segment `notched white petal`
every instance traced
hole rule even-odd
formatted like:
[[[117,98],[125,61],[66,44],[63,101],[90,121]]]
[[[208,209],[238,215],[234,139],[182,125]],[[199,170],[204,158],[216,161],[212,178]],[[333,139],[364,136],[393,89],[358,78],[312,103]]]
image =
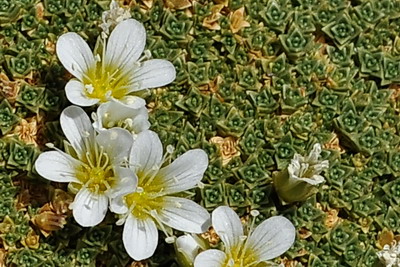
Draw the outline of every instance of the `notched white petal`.
[[[71,182],[80,183],[76,176],[76,170],[81,163],[67,154],[63,152],[59,151],[48,151],[40,154],[35,163],[35,167],[38,173],[45,178],[51,181],[58,182]]]
[[[99,102],[99,99],[92,98],[88,98],[84,92],[84,87],[83,83],[75,79],[71,79],[66,85],[65,90],[67,98],[71,103],[80,106],[84,107],[91,106]]]
[[[123,160],[128,158],[133,142],[133,138],[131,134],[127,130],[120,128],[112,128],[101,132],[96,136],[96,140],[99,145],[103,147],[104,151],[108,156],[110,160],[112,165],[119,165]]]
[[[75,33],[69,32],[71,33],[66,33],[59,37],[56,45],[56,49],[57,55],[59,59],[65,68],[74,76],[81,81],[83,80],[83,74],[96,63],[91,50],[87,43],[84,41],[82,37]]]
[[[135,62],[138,60],[144,49],[146,41],[146,33],[144,27],[141,23],[134,19],[128,19],[119,23],[111,33],[107,45],[106,56],[105,61],[107,65],[117,66],[122,69],[127,68],[132,68]]]
[[[91,149],[87,147],[88,143],[88,138],[94,138],[94,131],[90,119],[83,109],[79,107],[75,106],[70,106],[64,109],[60,117],[60,121],[61,127],[66,137],[72,146],[79,155],[81,155],[86,151]]]
[[[158,59],[151,59],[153,60],[148,60],[142,63],[140,67],[134,70],[131,81],[132,87],[129,91],[131,92],[136,91],[164,86],[170,83],[175,80],[176,76],[176,71],[174,65],[170,62],[166,60]]]
[[[203,233],[209,228],[210,224],[210,216],[208,212],[201,206],[193,201],[187,199],[176,197],[163,197],[164,208],[160,210],[158,215],[163,223],[175,229],[186,232],[193,233]]]
[[[194,263],[194,267],[224,267],[224,263],[225,263],[227,259],[227,255],[223,252],[219,250],[213,249],[209,249],[199,254],[195,259]]]
[[[204,150],[198,149],[194,149],[188,151],[179,157],[173,162],[169,165],[161,169],[158,175],[160,178],[161,176],[163,180],[165,185],[164,189],[164,193],[169,194],[184,191],[195,187],[201,180],[208,165],[208,157]]]
[[[153,220],[149,219],[144,219],[142,220],[129,215],[125,223],[123,231],[123,241],[125,248],[127,252],[134,260],[139,261],[150,257],[153,255],[158,243],[158,232],[155,224]]]
[[[147,172],[153,172],[158,171],[162,162],[162,156],[163,150],[161,142],[157,134],[154,132],[147,130],[138,134],[138,135],[133,144],[132,149],[130,155],[130,165],[136,170],[136,174],[138,171]]]
[[[75,197],[74,201],[71,206],[73,210],[73,215],[78,224],[85,227],[91,227],[96,225],[100,223],[104,218],[106,214],[108,207],[108,197],[105,195],[95,194],[86,188],[82,188]]]
[[[256,228],[250,236],[247,243],[249,249],[253,251],[259,258],[259,261],[266,261],[275,258],[279,256],[285,252],[293,245],[296,235],[296,231],[294,225],[286,218],[282,216],[274,216],[264,221],[258,226]]]
[[[243,227],[240,219],[238,215],[230,208],[226,206],[221,206],[217,208],[212,212],[212,224],[216,232],[220,237],[224,244],[227,250],[229,250],[241,243],[240,239],[243,235]]]

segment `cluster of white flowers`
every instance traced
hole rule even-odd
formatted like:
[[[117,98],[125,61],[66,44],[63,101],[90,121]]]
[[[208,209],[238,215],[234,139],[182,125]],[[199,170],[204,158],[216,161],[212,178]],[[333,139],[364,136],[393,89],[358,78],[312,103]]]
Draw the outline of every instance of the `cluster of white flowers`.
[[[204,233],[211,225],[210,214],[201,206],[193,201],[177,196],[181,192],[194,188],[199,184],[208,166],[208,156],[202,149],[191,149],[168,165],[173,148],[168,146],[164,155],[163,146],[157,134],[149,130],[148,112],[144,100],[131,94],[136,91],[166,85],[175,79],[175,68],[169,61],[157,59],[143,61],[140,57],[144,49],[146,38],[145,30],[142,24],[128,16],[128,14],[113,0],[109,11],[104,14],[102,27],[103,33],[100,46],[101,54],[93,54],[84,40],[77,33],[67,33],[61,36],[57,43],[57,54],[62,64],[75,78],[68,82],[65,89],[67,97],[74,105],[67,107],[61,114],[60,123],[66,139],[64,152],[49,144],[54,150],[42,153],[34,163],[38,174],[51,181],[69,183],[68,190],[76,196],[70,208],[77,223],[85,227],[92,227],[102,222],[109,210],[119,218],[117,225],[124,225],[123,234],[123,243],[129,255],[136,260],[142,260],[152,256],[158,243],[158,230],[164,231],[167,242],[174,242],[173,229],[194,234]],[[189,257],[196,267],[207,266],[252,266],[278,256],[286,251],[294,242],[295,230],[292,224],[284,217],[273,217],[260,224],[248,238],[244,234],[240,220],[234,211],[227,207],[219,207],[212,214],[212,224],[225,245],[225,252],[214,250],[207,250],[195,257],[201,249],[194,242],[189,242],[191,251]],[[98,104],[97,111],[92,114],[92,120],[80,106],[90,106]],[[186,248],[187,240],[181,238],[177,245],[181,244],[183,252]],[[109,28],[114,28],[110,34]]]
[[[391,244],[392,245],[387,244],[384,246],[382,250],[377,253],[377,255],[381,262],[387,267],[400,267],[400,244],[395,241]]]

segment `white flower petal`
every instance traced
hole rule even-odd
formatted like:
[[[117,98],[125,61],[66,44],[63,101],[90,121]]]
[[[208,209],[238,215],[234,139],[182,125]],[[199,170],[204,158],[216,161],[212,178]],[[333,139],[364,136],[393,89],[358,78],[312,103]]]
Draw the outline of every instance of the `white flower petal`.
[[[94,105],[95,104],[99,102],[99,99],[92,98],[88,98],[84,93],[84,84],[81,82],[75,79],[71,79],[66,85],[65,90],[67,98],[70,102],[76,105],[85,107]]]
[[[176,248],[178,252],[183,254],[187,261],[193,263],[193,262],[195,258],[198,254],[200,248],[200,244],[197,241],[193,236],[189,234],[185,234],[177,238],[175,242]]]
[[[105,61],[106,65],[121,69],[134,67],[134,63],[138,60],[144,49],[146,41],[146,33],[143,25],[139,22],[133,19],[129,19],[119,23],[112,32],[109,38],[106,49]]]
[[[72,207],[73,211],[73,215],[77,223],[85,227],[91,227],[96,225],[100,223],[104,218],[106,214],[108,207],[108,199],[106,195],[95,194],[86,188],[82,188],[75,197]]]
[[[123,97],[122,98],[117,100],[116,99],[113,101],[118,101],[122,104],[134,109],[141,108],[146,106],[146,103],[144,99],[140,97],[129,95]]]
[[[145,114],[140,114],[135,117],[132,122],[132,127],[131,127],[136,134],[149,129],[150,127],[151,126],[149,121],[148,120],[148,114],[144,115]]]
[[[67,70],[74,76],[82,82],[83,77],[83,73],[86,73],[88,69],[92,67],[95,63],[94,57],[90,48],[86,42],[84,41],[82,37],[75,33],[68,33],[61,35],[58,40],[56,45],[56,49],[57,55],[60,61]]]
[[[217,208],[212,212],[212,224],[216,232],[224,243],[227,251],[234,247],[240,244],[241,240],[243,236],[243,227],[240,219],[236,212],[227,206],[221,206]]]
[[[69,155],[63,152],[59,151],[48,151],[40,154],[35,163],[35,167],[38,173],[45,178],[51,181],[60,182],[70,182],[81,183],[76,177],[75,172],[81,163],[77,160],[73,158]]]
[[[114,198],[111,198],[110,201],[110,211],[117,214],[126,214],[129,210],[124,201],[124,197],[121,195],[119,195]]]
[[[163,193],[168,194],[184,191],[192,188],[196,186],[201,180],[208,165],[208,156],[203,150],[199,149],[194,149],[188,151],[179,157],[173,162],[169,165],[165,167],[160,170],[157,176],[161,178],[164,185],[164,189]]]
[[[109,128],[122,125],[122,123],[126,124],[128,128],[127,129],[133,128],[134,132],[138,133],[149,128],[150,125],[148,121],[148,112],[147,107],[143,106],[139,108],[133,108],[118,101],[110,101],[100,105],[97,111],[97,121],[93,124],[95,128],[101,129],[104,128]],[[130,120],[131,127],[128,126]]]
[[[213,249],[209,249],[199,254],[195,259],[194,263],[194,267],[224,267],[224,263],[225,263],[227,259],[227,255],[223,252],[219,250]]]
[[[314,164],[318,163],[318,159],[322,150],[321,147],[322,146],[318,143],[315,143],[310,153],[306,159],[304,159],[308,162],[312,164]]]
[[[120,128],[113,128],[106,130],[102,131],[96,136],[96,140],[98,144],[104,148],[104,152],[108,155],[113,165],[119,165],[124,160],[128,160],[129,153],[133,143],[133,138],[131,134],[127,130]]]
[[[158,232],[155,224],[153,220],[149,218],[141,220],[130,215],[129,216],[125,223],[123,231],[123,241],[125,248],[127,252],[134,260],[139,261],[150,257],[153,255],[158,243]]]
[[[130,155],[130,163],[132,167],[136,169],[136,172],[147,172],[152,171],[150,172],[158,171],[161,164],[162,158],[162,150],[163,150],[161,142],[157,134],[154,132],[148,130],[143,132],[139,133],[133,144],[132,149]]]
[[[89,118],[83,109],[79,107],[75,106],[69,106],[63,110],[60,117],[60,121],[61,127],[66,137],[79,156],[86,151],[90,149],[87,145],[89,144],[88,140],[94,139],[94,131]]]
[[[136,189],[138,181],[138,179],[135,173],[129,168],[118,167],[114,167],[114,172],[117,178],[117,184],[109,191],[111,191],[108,195],[110,198],[114,198],[118,196],[124,196],[130,193],[133,193]]]
[[[158,59],[154,59],[143,62],[139,68],[133,70],[133,74],[131,80],[132,89],[129,90],[129,92],[138,91],[145,89],[160,87],[168,84],[175,80],[176,76],[176,71],[174,65],[170,62],[166,60]]]
[[[288,250],[293,244],[295,239],[296,233],[295,227],[293,225],[288,219],[282,216],[274,216],[262,222],[251,234],[247,242],[247,249],[251,250],[258,255],[260,261],[266,261],[275,258],[279,256]]]
[[[163,201],[164,207],[160,210],[158,214],[162,222],[167,225],[175,229],[186,232],[193,233],[201,233],[206,232],[210,225],[210,216],[206,209],[201,206],[193,201],[187,199],[176,197],[163,197]]]

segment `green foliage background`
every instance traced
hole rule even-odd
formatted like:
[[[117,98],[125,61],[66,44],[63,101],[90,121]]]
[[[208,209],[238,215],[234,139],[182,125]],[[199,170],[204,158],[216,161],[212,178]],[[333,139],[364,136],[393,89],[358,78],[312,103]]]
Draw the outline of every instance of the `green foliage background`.
[[[384,229],[397,233],[400,229],[400,123],[399,119],[400,103],[400,38],[400,2],[395,0],[273,0],[187,1],[190,6],[179,11],[171,8],[180,1],[164,2],[155,0],[135,3],[128,0],[133,18],[143,22],[147,31],[147,47],[155,58],[169,59],[177,68],[176,82],[164,88],[150,91],[145,100],[149,104],[152,129],[158,133],[164,145],[176,146],[174,157],[192,148],[204,148],[209,156],[210,164],[203,180],[204,188],[193,190],[192,197],[211,211],[219,205],[230,205],[243,217],[252,209],[260,210],[258,222],[273,215],[283,214],[293,222],[299,232],[294,246],[281,257],[291,262],[289,266],[377,266],[378,234]],[[54,202],[55,189],[67,191],[65,185],[50,184],[38,176],[32,168],[35,159],[48,141],[62,148],[62,135],[58,121],[59,114],[67,104],[63,88],[69,76],[55,56],[54,45],[60,34],[69,31],[79,32],[93,47],[99,32],[102,11],[108,9],[109,1],[81,0],[0,0],[0,94],[0,128],[2,135],[0,142],[0,261],[9,266],[125,266],[132,262],[124,250],[121,239],[121,227],[115,225],[115,218],[110,213],[102,224],[93,228],[80,228],[68,213],[56,214],[51,219],[66,218],[67,222],[62,230],[52,231],[47,238],[39,231],[44,229],[34,221],[44,212],[43,206]],[[324,143],[323,158],[330,160],[330,168],[325,172],[326,182],[315,196],[303,203],[284,205],[280,202],[271,183],[271,172],[284,169],[295,153],[307,154],[315,142]],[[238,154],[226,165],[222,164],[221,147],[210,141],[214,136],[233,137]],[[173,248],[162,241],[155,255],[147,262],[151,266],[174,266]],[[28,122],[37,121],[37,133],[31,133],[36,143],[30,145],[20,133],[23,120]],[[249,24],[236,31],[234,12],[243,7],[245,16],[240,17]]]

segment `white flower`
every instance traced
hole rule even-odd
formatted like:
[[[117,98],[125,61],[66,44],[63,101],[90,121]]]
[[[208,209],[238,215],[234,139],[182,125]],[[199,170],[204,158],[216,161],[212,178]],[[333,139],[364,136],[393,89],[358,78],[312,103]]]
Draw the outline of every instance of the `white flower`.
[[[166,226],[182,231],[192,233],[202,233],[209,228],[209,214],[203,207],[192,201],[184,198],[173,196],[178,193],[195,187],[201,180],[208,165],[208,156],[203,150],[195,149],[186,152],[169,165],[161,168],[164,162],[162,144],[157,134],[149,130],[139,133],[133,144],[130,156],[129,163],[132,169],[132,176],[136,176],[138,180],[136,191],[132,191],[128,194],[123,194],[112,200],[110,208],[113,212],[124,215],[125,223],[123,233],[123,243],[129,255],[136,260],[141,260],[152,256],[156,248],[158,240],[157,225],[169,237]]]
[[[101,55],[97,54],[93,55],[87,43],[77,33],[68,33],[64,34],[58,39],[56,47],[58,58],[64,66],[75,78],[68,82],[65,89],[68,100],[73,103],[80,106],[90,106],[100,102],[101,103],[107,102],[111,99],[117,99],[123,102],[127,102],[126,96],[136,91],[162,86],[172,82],[175,78],[176,72],[174,66],[168,61],[159,59],[155,59],[144,61],[139,58],[144,49],[146,40],[146,34],[143,25],[134,19],[128,19],[119,23],[112,32],[107,42],[103,41]],[[135,100],[139,101],[137,97],[130,97],[129,101]]]
[[[126,129],[135,135],[145,130],[148,130],[150,126],[148,119],[148,109],[144,106],[135,107],[124,104],[118,101],[113,100],[106,103],[102,103],[98,108],[94,116],[94,120],[93,127],[98,131],[115,127],[120,127]]]
[[[266,220],[256,227],[248,236],[244,235],[242,223],[238,215],[230,208],[226,206],[221,206],[214,210],[212,214],[212,224],[217,234],[219,235],[225,246],[225,252],[215,249],[206,250],[197,256],[194,263],[194,267],[251,267],[279,256],[289,249],[295,241],[295,229],[292,223],[284,217],[280,216],[275,216]]]
[[[386,244],[381,251],[378,252],[377,255],[382,263],[387,267],[400,267],[400,244],[395,241],[390,245]]]
[[[322,161],[318,160],[321,152],[321,145],[317,142],[308,156],[304,157],[298,154],[295,154],[288,167],[288,171],[291,179],[303,181],[313,185],[316,185],[325,181],[324,177],[320,175],[321,172],[329,167],[329,161],[327,160]]]
[[[102,19],[103,23],[99,25],[102,30],[106,37],[107,35],[108,37],[110,29],[116,26],[116,25],[124,20],[131,18],[131,13],[130,15],[129,9],[121,8],[118,2],[114,0],[112,0],[110,4],[110,10],[108,11],[104,11],[102,15]]]
[[[308,156],[304,157],[298,154],[295,154],[287,169],[273,174],[273,178],[274,186],[281,200],[287,203],[291,203],[299,201],[304,201],[312,195],[316,193],[318,190],[316,186],[326,180],[320,173],[329,167],[329,160],[324,160],[322,161],[318,159],[321,152],[321,145],[317,143],[314,145],[312,150]]]
[[[189,234],[185,234],[177,238],[175,244],[175,248],[178,262],[183,266],[193,266],[193,263],[195,258],[199,253],[201,249],[204,249],[204,242],[201,241],[197,236]]]
[[[129,132],[120,128],[115,128],[96,134],[87,115],[81,108],[74,106],[70,106],[63,111],[60,118],[61,127],[71,146],[69,149],[72,155],[63,152],[59,150],[41,153],[35,163],[36,170],[42,176],[49,180],[56,182],[69,182],[78,192],[71,206],[75,220],[82,226],[94,226],[100,223],[104,218],[108,208],[109,198],[113,197],[122,190],[131,190],[136,186],[135,181],[129,174],[129,169],[120,167],[120,163],[127,159],[131,147],[133,142],[133,138]]]

